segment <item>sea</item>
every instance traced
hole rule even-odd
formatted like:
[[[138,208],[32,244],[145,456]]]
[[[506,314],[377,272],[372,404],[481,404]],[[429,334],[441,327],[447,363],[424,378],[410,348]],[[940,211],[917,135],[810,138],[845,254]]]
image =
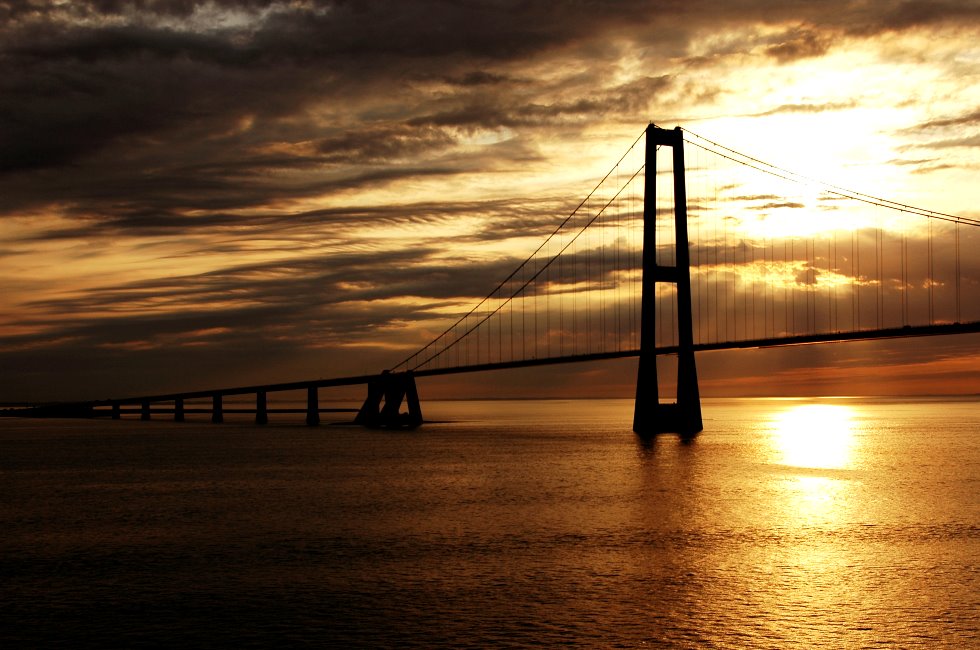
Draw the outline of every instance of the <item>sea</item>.
[[[257,427],[244,416],[224,422],[151,420],[0,420],[0,646],[441,648],[530,647],[631,648],[980,648],[980,397],[927,398],[703,399],[704,431],[691,440],[668,434],[642,440],[631,431],[632,400],[424,401],[425,425],[410,431],[368,430],[339,421],[309,428],[293,415]]]

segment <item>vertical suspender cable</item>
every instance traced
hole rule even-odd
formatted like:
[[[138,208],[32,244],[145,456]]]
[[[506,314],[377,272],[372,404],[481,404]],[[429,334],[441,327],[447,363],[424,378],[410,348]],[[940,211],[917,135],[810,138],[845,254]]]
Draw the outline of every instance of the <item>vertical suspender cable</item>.
[[[959,230],[960,222],[957,220],[954,224],[954,248],[955,270],[955,301],[956,323],[962,322],[961,309],[961,278],[960,255],[960,235]]]
[[[927,255],[928,267],[928,313],[929,325],[934,324],[935,315],[934,310],[934,267],[933,244],[933,234],[932,219],[928,219],[928,251]]]

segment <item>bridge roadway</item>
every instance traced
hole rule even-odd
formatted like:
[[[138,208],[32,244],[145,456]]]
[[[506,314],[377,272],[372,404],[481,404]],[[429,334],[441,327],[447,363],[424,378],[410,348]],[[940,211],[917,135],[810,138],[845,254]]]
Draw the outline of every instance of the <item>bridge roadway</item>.
[[[306,413],[308,424],[318,424],[320,412],[358,412],[358,409],[319,408],[316,391],[321,388],[355,385],[370,385],[388,375],[384,373],[271,384],[161,394],[67,403],[54,403],[0,410],[0,416],[17,417],[87,417],[107,416],[118,417],[122,413],[140,413],[145,420],[152,413],[173,413],[178,420],[186,413],[212,413],[212,421],[221,422],[223,413],[256,413],[258,421],[265,423],[268,413]],[[980,321],[973,322],[918,326],[753,339],[732,342],[698,343],[693,346],[696,352],[719,350],[779,347],[823,343],[976,333],[980,333]],[[423,377],[602,360],[639,356],[639,349],[485,363],[414,371],[414,377]],[[308,404],[306,408],[266,408],[266,393],[308,390]],[[256,408],[222,408],[222,397],[255,394],[257,399]],[[211,408],[184,408],[183,401],[210,398],[213,402]],[[677,353],[677,346],[656,347],[658,356]],[[151,407],[162,402],[172,402],[175,406],[165,408]],[[139,407],[125,409],[126,405]]]
[[[722,350],[779,347],[823,343],[887,339],[974,333],[980,333],[980,321],[975,322],[893,328],[808,335],[789,336],[714,343],[694,343],[695,352]],[[415,371],[414,376],[420,377],[504,369],[613,359],[639,356],[640,350],[630,350],[549,357],[503,362],[497,362]],[[657,355],[677,354],[677,346],[657,346]]]

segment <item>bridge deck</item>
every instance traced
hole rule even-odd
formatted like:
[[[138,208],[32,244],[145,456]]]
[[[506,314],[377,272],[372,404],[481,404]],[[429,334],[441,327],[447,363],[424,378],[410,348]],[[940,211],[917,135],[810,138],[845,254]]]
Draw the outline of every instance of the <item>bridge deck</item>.
[[[872,330],[752,339],[730,342],[694,343],[695,352],[718,350],[763,348],[825,343],[959,334],[970,333],[980,333],[980,321],[976,322],[920,326],[910,326]],[[422,370],[415,371],[415,376],[419,377],[537,366],[634,357],[639,355],[639,349],[540,358]],[[658,355],[676,354],[678,346],[661,346],[656,348]]]
[[[64,403],[0,410],[0,415],[19,416],[40,407],[72,407],[95,408],[188,400],[250,394],[279,392],[351,385],[365,385],[379,376],[375,374],[215,389],[70,403]],[[980,321],[975,322],[893,328],[744,340],[740,341],[694,344],[695,351],[778,347],[822,343],[975,333],[980,333]],[[639,349],[627,350],[468,365],[446,368],[425,369],[414,371],[415,377],[422,377],[571,363],[576,363],[639,356]],[[677,346],[657,347],[657,354],[665,355],[677,353]],[[268,408],[267,413],[306,412],[310,409],[278,409]],[[211,412],[211,408],[184,408],[183,413]],[[224,409],[224,412],[255,412],[255,409],[233,408]],[[321,412],[331,411],[335,409],[317,409]],[[127,413],[141,411],[126,409]]]

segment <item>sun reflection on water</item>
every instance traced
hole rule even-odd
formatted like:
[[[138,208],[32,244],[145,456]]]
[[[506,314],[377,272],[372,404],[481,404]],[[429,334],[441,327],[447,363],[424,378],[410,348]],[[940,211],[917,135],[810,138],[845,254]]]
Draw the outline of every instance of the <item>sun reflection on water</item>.
[[[771,459],[777,465],[799,469],[783,479],[782,487],[784,498],[782,511],[788,524],[796,526],[819,526],[836,525],[850,508],[851,483],[848,472],[852,469],[858,417],[855,410],[848,406],[836,404],[804,404],[774,413],[772,418]]]
[[[781,464],[797,467],[820,469],[844,469],[849,466],[853,447],[855,430],[853,409],[843,405],[819,404],[799,405],[775,414],[773,420],[774,448]]]

